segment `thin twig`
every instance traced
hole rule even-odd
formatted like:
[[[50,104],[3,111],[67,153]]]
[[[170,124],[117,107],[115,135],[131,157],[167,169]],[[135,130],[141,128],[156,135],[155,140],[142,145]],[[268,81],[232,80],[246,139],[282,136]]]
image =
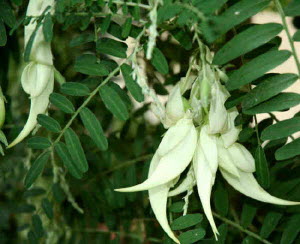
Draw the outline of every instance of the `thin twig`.
[[[235,222],[228,219],[216,213],[213,213],[214,216],[219,219],[225,223],[226,223],[245,233],[250,236],[262,242],[262,243],[269,244],[273,244],[267,240],[263,238],[257,234],[251,231],[246,229],[240,225]]]

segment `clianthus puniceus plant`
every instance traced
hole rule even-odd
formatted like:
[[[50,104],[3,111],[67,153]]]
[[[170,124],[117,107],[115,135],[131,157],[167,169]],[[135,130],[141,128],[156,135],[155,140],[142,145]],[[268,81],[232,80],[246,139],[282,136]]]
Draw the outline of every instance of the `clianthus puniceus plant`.
[[[143,183],[130,187],[115,190],[121,192],[132,192],[148,190],[151,206],[158,221],[164,230],[176,243],[180,243],[172,231],[168,223],[167,212],[167,198],[187,192],[189,196],[196,185],[205,214],[210,224],[216,239],[219,234],[212,214],[210,201],[212,188],[214,184],[217,170],[219,169],[223,177],[234,189],[251,198],[264,202],[282,205],[296,205],[300,203],[281,199],[273,196],[266,192],[258,183],[253,175],[255,171],[255,160],[249,151],[241,144],[236,142],[241,129],[234,122],[238,114],[236,107],[226,110],[224,103],[231,95],[221,83],[221,77],[226,83],[227,77],[223,72],[211,64],[212,55],[207,47],[206,52],[201,61],[201,67],[197,77],[185,77],[173,88],[166,105],[165,115],[162,121],[167,130],[151,161],[148,177]],[[181,174],[187,167],[191,167],[186,177],[179,185],[172,189],[178,181]],[[191,90],[189,101],[182,96],[187,90]],[[189,202],[186,200],[186,210]]]
[[[28,0],[0,0],[0,141],[8,150],[4,150],[0,144],[1,161],[0,166],[0,240],[4,243],[124,243],[133,244],[146,243],[181,244],[204,243],[274,243],[287,244],[300,243],[300,140],[297,133],[300,127],[300,113],[293,113],[300,103],[300,94],[285,91],[297,81],[300,74],[300,62],[294,42],[300,41],[300,30],[293,35],[285,17],[292,17],[296,27],[300,14],[300,2],[294,0]],[[281,17],[281,23],[254,24],[252,17],[263,11],[271,11]],[[293,73],[278,74],[274,69],[292,57],[298,70]],[[281,50],[281,35],[285,31],[291,50]],[[288,110],[289,119],[280,117]]]

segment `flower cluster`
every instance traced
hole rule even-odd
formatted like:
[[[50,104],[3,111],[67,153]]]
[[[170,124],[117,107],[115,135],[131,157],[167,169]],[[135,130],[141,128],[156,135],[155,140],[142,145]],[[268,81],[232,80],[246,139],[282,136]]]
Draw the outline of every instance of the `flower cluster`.
[[[42,15],[49,6],[51,12],[56,1],[52,0],[30,0],[26,15],[32,18],[29,24],[25,26],[25,48],[28,43],[33,33],[35,32],[34,40],[32,45],[29,62],[24,69],[21,78],[21,83],[25,92],[30,95],[31,103],[29,116],[23,129],[18,136],[8,147],[11,147],[22,141],[34,128],[37,123],[37,115],[45,112],[49,103],[49,95],[52,93],[54,84],[54,75],[53,58],[51,50],[51,43],[45,41],[42,28],[41,27],[37,28],[38,23],[35,17],[38,17]]]
[[[283,205],[294,205],[299,203],[280,199],[270,195],[258,184],[253,174],[255,170],[255,160],[249,151],[242,145],[236,142],[241,128],[234,125],[234,121],[238,114],[237,108],[226,110],[224,103],[230,95],[222,84],[221,79],[226,80],[226,75],[207,61],[202,63],[202,68],[197,76],[189,76],[181,80],[172,90],[165,108],[165,116],[162,121],[164,125],[168,129],[152,159],[147,180],[135,186],[115,190],[121,192],[131,192],[148,190],[151,207],[158,221],[163,229],[175,242],[179,243],[179,241],[171,230],[168,221],[166,207],[168,198],[185,192],[191,193],[193,187],[197,185],[198,193],[206,216],[217,239],[218,231],[214,221],[210,203],[211,192],[214,184],[217,170],[219,169],[222,175],[229,184],[238,191],[251,198],[264,202]],[[179,180],[180,176],[189,166],[190,168],[185,179],[175,189],[171,189]],[[188,100],[182,96],[190,89],[190,96]]]

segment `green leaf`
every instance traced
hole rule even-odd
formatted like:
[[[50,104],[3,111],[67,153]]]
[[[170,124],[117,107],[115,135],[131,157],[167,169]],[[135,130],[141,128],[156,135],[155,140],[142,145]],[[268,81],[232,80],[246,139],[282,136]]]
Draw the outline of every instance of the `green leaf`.
[[[219,65],[223,65],[236,58],[268,42],[269,41],[282,31],[282,25],[275,23],[269,23],[267,24],[255,25],[248,28],[234,37],[223,46],[214,56],[213,63]]]
[[[25,179],[24,183],[26,188],[29,188],[35,181],[42,172],[44,167],[48,160],[50,155],[50,152],[44,152],[36,159],[30,168],[25,178]]]
[[[42,238],[44,234],[44,230],[40,216],[36,214],[35,213],[32,217],[32,222],[33,230],[35,234],[35,235],[38,239]]]
[[[183,9],[183,7],[179,5],[175,4],[165,4],[159,8],[157,15],[157,24],[161,24],[162,22],[172,18],[179,14]]]
[[[176,202],[171,205],[169,209],[169,211],[176,213],[180,213],[183,212],[184,208],[183,210],[185,203],[182,201],[178,202]]]
[[[290,86],[297,81],[298,77],[297,75],[293,74],[280,74],[278,75],[272,76],[268,78],[257,86],[252,90],[245,96],[244,97],[242,104],[243,109],[247,109],[252,107],[262,102],[267,100],[276,95]]]
[[[52,18],[50,12],[49,12],[45,15],[43,25],[43,34],[46,42],[51,42],[53,37],[53,25]]]
[[[48,116],[43,114],[39,114],[37,117],[37,119],[38,123],[48,130],[55,133],[59,133],[61,131],[61,127],[59,123],[59,122],[52,118]]]
[[[130,17],[129,19],[128,17],[122,27],[122,34],[121,34],[123,38],[127,38],[129,35],[131,30],[132,24],[132,18]]]
[[[292,0],[288,6],[284,8],[285,15],[290,16],[296,16],[300,15],[300,2],[297,0],[293,0],[293,2]]]
[[[24,52],[24,60],[25,62],[29,62],[30,58],[31,51],[33,44],[37,31],[40,27],[42,23],[43,22],[38,22],[35,29],[32,33],[26,45]]]
[[[67,113],[71,114],[75,112],[75,109],[72,103],[69,99],[62,95],[57,93],[52,93],[49,98],[50,102],[58,108],[64,112]]]
[[[181,244],[189,244],[194,243],[204,238],[204,237],[206,233],[204,229],[202,228],[199,228],[185,232],[181,234],[180,233],[179,239]]]
[[[216,189],[213,196],[214,202],[215,207],[217,212],[218,213],[223,216],[225,216],[228,214],[229,206],[229,200],[228,193],[224,185],[219,182],[217,182],[216,187]]]
[[[29,243],[30,244],[38,244],[39,243],[37,238],[35,234],[32,230],[30,230],[27,235],[27,236]]]
[[[268,188],[270,185],[270,176],[267,159],[266,158],[265,153],[261,146],[258,146],[255,153],[255,163],[257,179],[260,185],[264,188]]]
[[[151,63],[155,68],[158,71],[163,74],[168,74],[169,72],[168,62],[163,54],[158,48],[154,48],[153,51],[152,56]]]
[[[255,132],[253,128],[247,127],[245,128],[240,132],[238,140],[243,143],[243,142],[247,142],[252,136],[254,133]]]
[[[171,225],[171,229],[174,230],[180,230],[185,229],[189,227],[193,226],[199,223],[203,220],[203,216],[200,214],[189,214],[182,216],[174,220]]]
[[[270,51],[259,56],[250,61],[237,70],[232,72],[229,76],[229,80],[226,84],[227,90],[234,90],[255,80],[262,76],[267,72],[273,69],[279,65],[287,60],[291,55],[290,51],[284,50],[279,51],[275,50],[276,51]]]
[[[25,198],[29,198],[38,196],[42,195],[46,193],[45,189],[44,189],[40,187],[34,187],[36,188],[32,188],[24,192],[23,197]]]
[[[275,212],[268,212],[266,216],[263,221],[263,224],[260,231],[260,236],[263,238],[268,238],[270,234],[274,231],[276,227],[283,215],[281,213]]]
[[[173,36],[180,44],[185,50],[190,50],[192,47],[192,43],[193,43],[191,38],[188,33],[181,29],[177,29],[172,31],[171,32]]]
[[[73,161],[82,173],[88,171],[88,163],[85,156],[84,152],[79,139],[75,132],[70,128],[68,128],[65,132],[64,137],[66,142],[67,148],[70,154]]]
[[[100,26],[101,34],[105,34],[109,27],[111,22],[111,19],[112,15],[110,14],[106,16],[103,20],[103,21]]]
[[[5,24],[11,28],[13,28],[16,23],[16,19],[12,9],[8,3],[7,1],[2,1],[4,0],[0,1],[0,19],[2,19],[5,23]]]
[[[125,82],[127,88],[135,99],[136,101],[141,102],[144,100],[144,95],[143,95],[141,87],[137,84],[136,79],[135,81],[132,77],[132,73],[133,71],[131,67],[127,64],[122,64],[121,69],[122,74],[124,78]]]
[[[261,113],[267,113],[275,111],[279,111],[283,110],[288,109],[299,104],[300,102],[300,94],[292,93],[280,93],[280,94],[258,105],[247,110],[243,110],[243,113],[248,114],[252,114],[250,115]]]
[[[44,198],[41,203],[41,205],[46,215],[49,219],[52,219],[54,215],[53,212],[53,210],[51,202],[46,198]]]
[[[205,37],[209,42],[213,42],[219,37],[224,34],[235,26],[241,23],[247,19],[251,17],[269,5],[270,0],[243,0],[238,2],[224,11],[221,15],[211,18],[206,21],[202,22],[201,26]],[[213,1],[208,1],[212,4]],[[197,2],[202,2],[198,0]],[[204,0],[204,2],[208,2],[207,1]],[[220,2],[219,0],[216,2]]]
[[[74,67],[75,71],[79,72],[83,74],[94,76],[105,76],[109,74],[109,72],[105,65],[103,63],[99,63],[95,62],[97,61],[95,56],[90,54],[85,54],[76,58],[75,64]]]
[[[63,163],[70,173],[73,176],[78,179],[81,179],[82,177],[82,173],[78,166],[76,162],[72,160],[71,156],[69,153],[68,149],[64,143],[60,142],[58,142],[55,146],[55,150],[58,155],[61,159]]]
[[[108,143],[103,131],[102,127],[96,116],[87,108],[83,108],[80,113],[80,116],[83,123],[85,127],[88,131],[90,135],[90,136],[100,150],[107,150],[108,146]]]
[[[126,53],[127,49],[127,45],[125,43],[117,41],[112,39],[106,38],[102,38],[97,41],[96,48],[98,52],[120,58],[125,58],[127,57]]]
[[[61,92],[67,95],[76,96],[86,96],[90,94],[90,92],[89,88],[85,85],[80,83],[74,82],[68,82],[63,84],[62,84],[61,88]]]
[[[243,205],[241,217],[241,225],[245,228],[249,227],[253,221],[254,218],[256,214],[257,208],[252,205],[248,203],[244,203]]]
[[[276,160],[283,160],[291,158],[295,156],[300,155],[300,138],[297,139],[287,144],[280,148],[275,152],[275,156]]]
[[[70,47],[74,47],[79,46],[86,43],[93,42],[95,38],[95,35],[91,33],[83,33],[75,37],[70,41],[69,45]]]
[[[300,214],[295,214],[297,215],[292,216],[286,225],[283,231],[282,237],[280,241],[280,244],[290,244],[295,243],[294,241],[299,233],[300,231]]]
[[[32,148],[33,149],[46,149],[50,147],[51,146],[51,142],[49,141],[50,140],[44,137],[37,136],[35,137],[30,138],[27,142],[28,147]]]
[[[192,4],[196,7],[202,12],[208,15],[210,15],[212,14],[223,6],[228,0],[209,0],[211,1],[203,0],[192,0]]]
[[[101,87],[99,91],[101,97],[104,103],[108,110],[112,112],[113,115],[117,118],[121,120],[126,120],[130,117],[129,116],[126,105],[121,98],[117,92],[111,87],[107,85],[105,85]]]
[[[265,141],[266,140],[274,140],[284,138],[296,132],[300,131],[300,117],[295,117],[290,119],[289,119],[277,122],[278,123],[269,126],[263,130],[261,135],[261,139]]]
[[[297,30],[293,36],[293,40],[296,42],[299,42],[300,40],[300,30]]]
[[[218,227],[218,231],[220,235],[218,236],[218,240],[214,240],[213,243],[218,244],[224,244],[227,238],[228,228],[227,224],[224,223]]]
[[[5,46],[7,42],[7,38],[5,25],[4,24],[2,20],[0,18],[0,46]]]

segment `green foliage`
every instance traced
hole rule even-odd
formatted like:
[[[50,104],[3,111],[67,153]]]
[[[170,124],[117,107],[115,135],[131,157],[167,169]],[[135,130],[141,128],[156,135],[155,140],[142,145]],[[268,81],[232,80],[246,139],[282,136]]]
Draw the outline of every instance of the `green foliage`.
[[[0,141],[7,146],[6,136],[10,142],[22,128],[29,109],[26,94],[16,85],[23,66],[19,59],[24,55],[24,61],[29,62],[37,31],[42,31],[45,41],[50,44],[54,55],[55,79],[54,92],[49,96],[50,104],[47,115],[41,114],[37,116],[38,125],[33,137],[28,138],[25,143],[6,151],[0,166],[0,238],[3,243],[94,243],[174,243],[165,237],[150,208],[147,192],[117,193],[114,189],[139,183],[146,179],[151,158],[165,132],[164,128],[151,119],[151,110],[155,92],[164,101],[169,93],[169,87],[188,75],[199,77],[198,70],[205,43],[216,54],[212,57],[205,58],[228,75],[228,79],[220,79],[231,93],[225,104],[227,109],[236,106],[240,112],[234,123],[242,127],[238,140],[255,156],[256,171],[255,176],[261,186],[276,196],[300,202],[299,158],[300,140],[294,137],[300,127],[299,114],[282,121],[277,121],[278,112],[289,110],[300,103],[300,94],[284,91],[297,81],[299,74],[277,74],[268,73],[291,57],[297,60],[295,51],[279,50],[281,38],[277,35],[286,30],[286,23],[251,24],[251,17],[267,8],[275,10],[284,17],[277,0],[201,0],[181,1],[165,0],[152,13],[154,1],[127,1],[103,0],[99,1],[67,0],[56,1],[55,11],[50,13],[48,8],[39,16],[26,16],[27,1],[13,0],[0,1],[0,47],[1,64],[0,71],[1,86],[6,99],[6,123],[0,132]],[[285,208],[256,202],[242,196],[217,176],[213,187],[211,203],[219,234],[216,242],[195,191],[188,197],[182,194],[168,202],[167,211],[171,227],[182,244],[197,243],[299,243],[299,206]],[[31,21],[36,21],[37,25],[26,46],[22,48],[18,45],[23,42],[23,28]],[[299,1],[291,1],[283,8],[286,16],[299,16]],[[155,27],[157,31],[151,59],[145,58]],[[265,120],[256,119],[260,113],[270,113]],[[299,30],[290,41],[299,41]],[[188,99],[189,95],[187,91],[183,96]],[[155,25],[151,22],[157,17]]]

